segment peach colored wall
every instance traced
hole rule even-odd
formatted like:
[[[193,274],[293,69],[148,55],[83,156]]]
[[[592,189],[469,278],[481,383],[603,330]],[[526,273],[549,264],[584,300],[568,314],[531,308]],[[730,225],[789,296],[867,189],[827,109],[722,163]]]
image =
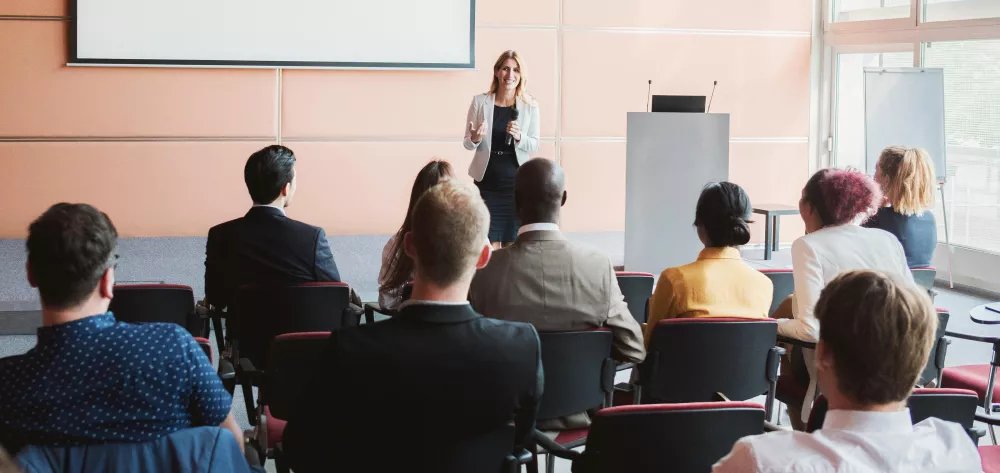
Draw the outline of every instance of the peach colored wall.
[[[242,181],[242,164],[249,153],[280,138],[299,156],[300,188],[291,215],[325,227],[330,234],[390,233],[400,222],[413,175],[432,155],[448,159],[463,173],[472,156],[459,144],[470,97],[487,89],[492,61],[503,49],[516,49],[524,56],[530,91],[541,105],[542,156],[559,160],[566,169],[570,195],[563,226],[570,231],[620,231],[624,226],[625,113],[645,108],[646,79],[652,79],[654,94],[708,94],[713,80],[720,81],[712,111],[732,113],[731,179],[746,187],[753,201],[794,203],[808,167],[810,3],[802,0],[618,0],[477,0],[476,72],[90,68],[65,66],[68,22],[65,0],[5,0],[0,7],[0,49],[0,199],[11,204],[0,219],[0,237],[22,237],[30,220],[55,201],[87,201],[110,213],[123,236],[203,236],[211,225],[241,214],[249,204]],[[797,221],[785,219],[783,241],[802,233]]]

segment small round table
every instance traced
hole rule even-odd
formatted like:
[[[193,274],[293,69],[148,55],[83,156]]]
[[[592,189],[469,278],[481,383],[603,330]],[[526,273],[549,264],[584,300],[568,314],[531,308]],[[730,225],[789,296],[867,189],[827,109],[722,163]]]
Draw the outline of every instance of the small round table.
[[[1000,324],[1000,312],[995,311],[986,307],[989,306],[1000,310],[1000,303],[992,303],[978,306],[970,310],[970,317],[973,322],[990,325]]]

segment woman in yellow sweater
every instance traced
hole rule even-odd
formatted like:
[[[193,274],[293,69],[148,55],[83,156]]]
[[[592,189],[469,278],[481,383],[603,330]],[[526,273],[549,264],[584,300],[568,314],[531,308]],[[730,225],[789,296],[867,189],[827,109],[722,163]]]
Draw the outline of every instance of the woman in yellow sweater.
[[[649,307],[648,323],[645,329],[645,338],[647,346],[655,326],[661,319],[696,317],[736,317],[763,318],[768,316],[773,290],[770,279],[744,262],[741,258],[738,247],[747,243],[750,239],[749,218],[752,210],[748,196],[740,186],[728,181],[708,184],[703,190],[697,204],[694,224],[700,239],[705,246],[695,262],[683,266],[668,268],[661,273]]]

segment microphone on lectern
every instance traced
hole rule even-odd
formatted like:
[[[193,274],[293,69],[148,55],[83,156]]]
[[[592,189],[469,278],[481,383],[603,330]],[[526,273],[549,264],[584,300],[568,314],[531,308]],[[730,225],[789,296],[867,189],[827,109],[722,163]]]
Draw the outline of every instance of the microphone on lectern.
[[[713,87],[708,106],[706,110],[706,114],[710,112],[711,105],[712,103],[712,99],[714,99],[714,93],[716,89],[718,83],[717,79],[716,81],[713,81]]]

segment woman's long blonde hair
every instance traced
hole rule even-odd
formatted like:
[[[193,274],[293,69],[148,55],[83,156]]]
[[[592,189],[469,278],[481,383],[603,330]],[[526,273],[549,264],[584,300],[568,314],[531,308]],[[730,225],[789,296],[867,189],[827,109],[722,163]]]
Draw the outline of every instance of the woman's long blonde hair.
[[[507,59],[514,59],[518,66],[520,73],[520,79],[515,91],[515,97],[521,98],[525,103],[534,103],[533,99],[525,92],[527,80],[527,76],[524,65],[518,53],[513,50],[507,50],[500,55],[494,65],[493,69],[494,73],[489,91],[489,95],[494,95],[498,92],[500,85],[497,77],[497,73]]]
[[[899,146],[890,146],[883,150],[877,163],[878,174],[878,182],[888,201],[896,212],[905,215],[921,215],[926,211],[932,209],[936,203],[934,194],[936,177],[933,163],[928,153],[922,149]]]

